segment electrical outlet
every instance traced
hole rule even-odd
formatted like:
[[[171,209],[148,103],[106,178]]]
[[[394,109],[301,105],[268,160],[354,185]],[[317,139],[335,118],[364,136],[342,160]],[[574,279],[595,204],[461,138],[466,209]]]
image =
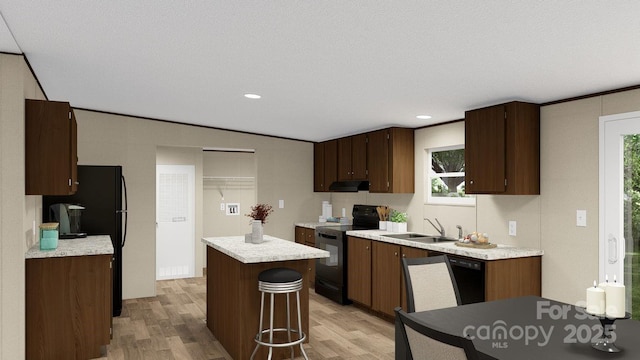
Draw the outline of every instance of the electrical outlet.
[[[586,216],[587,218],[587,214],[586,210],[577,210],[576,215],[576,226],[581,227],[586,227],[587,225],[587,221]]]
[[[284,200],[279,200],[279,208],[282,209],[284,208]]]
[[[509,221],[508,225],[509,227],[509,236],[516,236],[517,232],[517,222],[515,221]]]
[[[220,203],[220,209],[221,211],[225,211],[226,209],[225,203]]]

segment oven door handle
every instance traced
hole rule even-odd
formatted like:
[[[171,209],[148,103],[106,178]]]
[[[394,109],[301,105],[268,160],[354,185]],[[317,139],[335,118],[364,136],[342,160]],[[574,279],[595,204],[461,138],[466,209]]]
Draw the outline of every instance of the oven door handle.
[[[337,239],[337,236],[333,235],[330,235],[322,233],[318,233],[318,236],[321,237],[329,239],[335,239],[333,240]]]

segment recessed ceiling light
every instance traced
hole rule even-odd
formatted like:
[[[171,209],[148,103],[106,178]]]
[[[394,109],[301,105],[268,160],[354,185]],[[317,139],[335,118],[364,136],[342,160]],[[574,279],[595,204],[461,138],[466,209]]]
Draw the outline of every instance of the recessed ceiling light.
[[[416,117],[416,118],[424,120],[431,119],[431,116],[427,115],[419,115],[417,116]]]
[[[246,96],[244,97],[251,99],[260,99],[261,97],[260,95],[248,93],[243,95]]]

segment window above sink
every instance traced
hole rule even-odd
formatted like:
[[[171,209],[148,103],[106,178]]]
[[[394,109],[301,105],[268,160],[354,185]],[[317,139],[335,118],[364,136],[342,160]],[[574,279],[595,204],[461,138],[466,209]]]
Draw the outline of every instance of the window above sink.
[[[446,147],[425,149],[425,165],[426,173],[424,186],[426,195],[425,204],[460,205],[475,206],[475,196],[465,194],[465,152],[464,145],[457,145]]]

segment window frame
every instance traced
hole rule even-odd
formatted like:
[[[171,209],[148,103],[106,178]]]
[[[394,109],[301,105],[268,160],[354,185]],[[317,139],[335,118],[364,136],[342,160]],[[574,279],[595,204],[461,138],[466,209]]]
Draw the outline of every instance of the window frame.
[[[465,176],[465,172],[439,173],[432,172],[432,153],[437,152],[443,152],[447,151],[465,149],[465,144],[459,144],[457,145],[429,148],[425,148],[424,175],[424,182],[425,196],[424,203],[428,205],[442,205],[465,206],[476,206],[476,197],[473,195],[467,194],[463,197],[450,197],[432,196],[432,179],[436,177],[440,178],[443,176],[434,176],[433,174],[447,175],[447,177],[460,176]]]

